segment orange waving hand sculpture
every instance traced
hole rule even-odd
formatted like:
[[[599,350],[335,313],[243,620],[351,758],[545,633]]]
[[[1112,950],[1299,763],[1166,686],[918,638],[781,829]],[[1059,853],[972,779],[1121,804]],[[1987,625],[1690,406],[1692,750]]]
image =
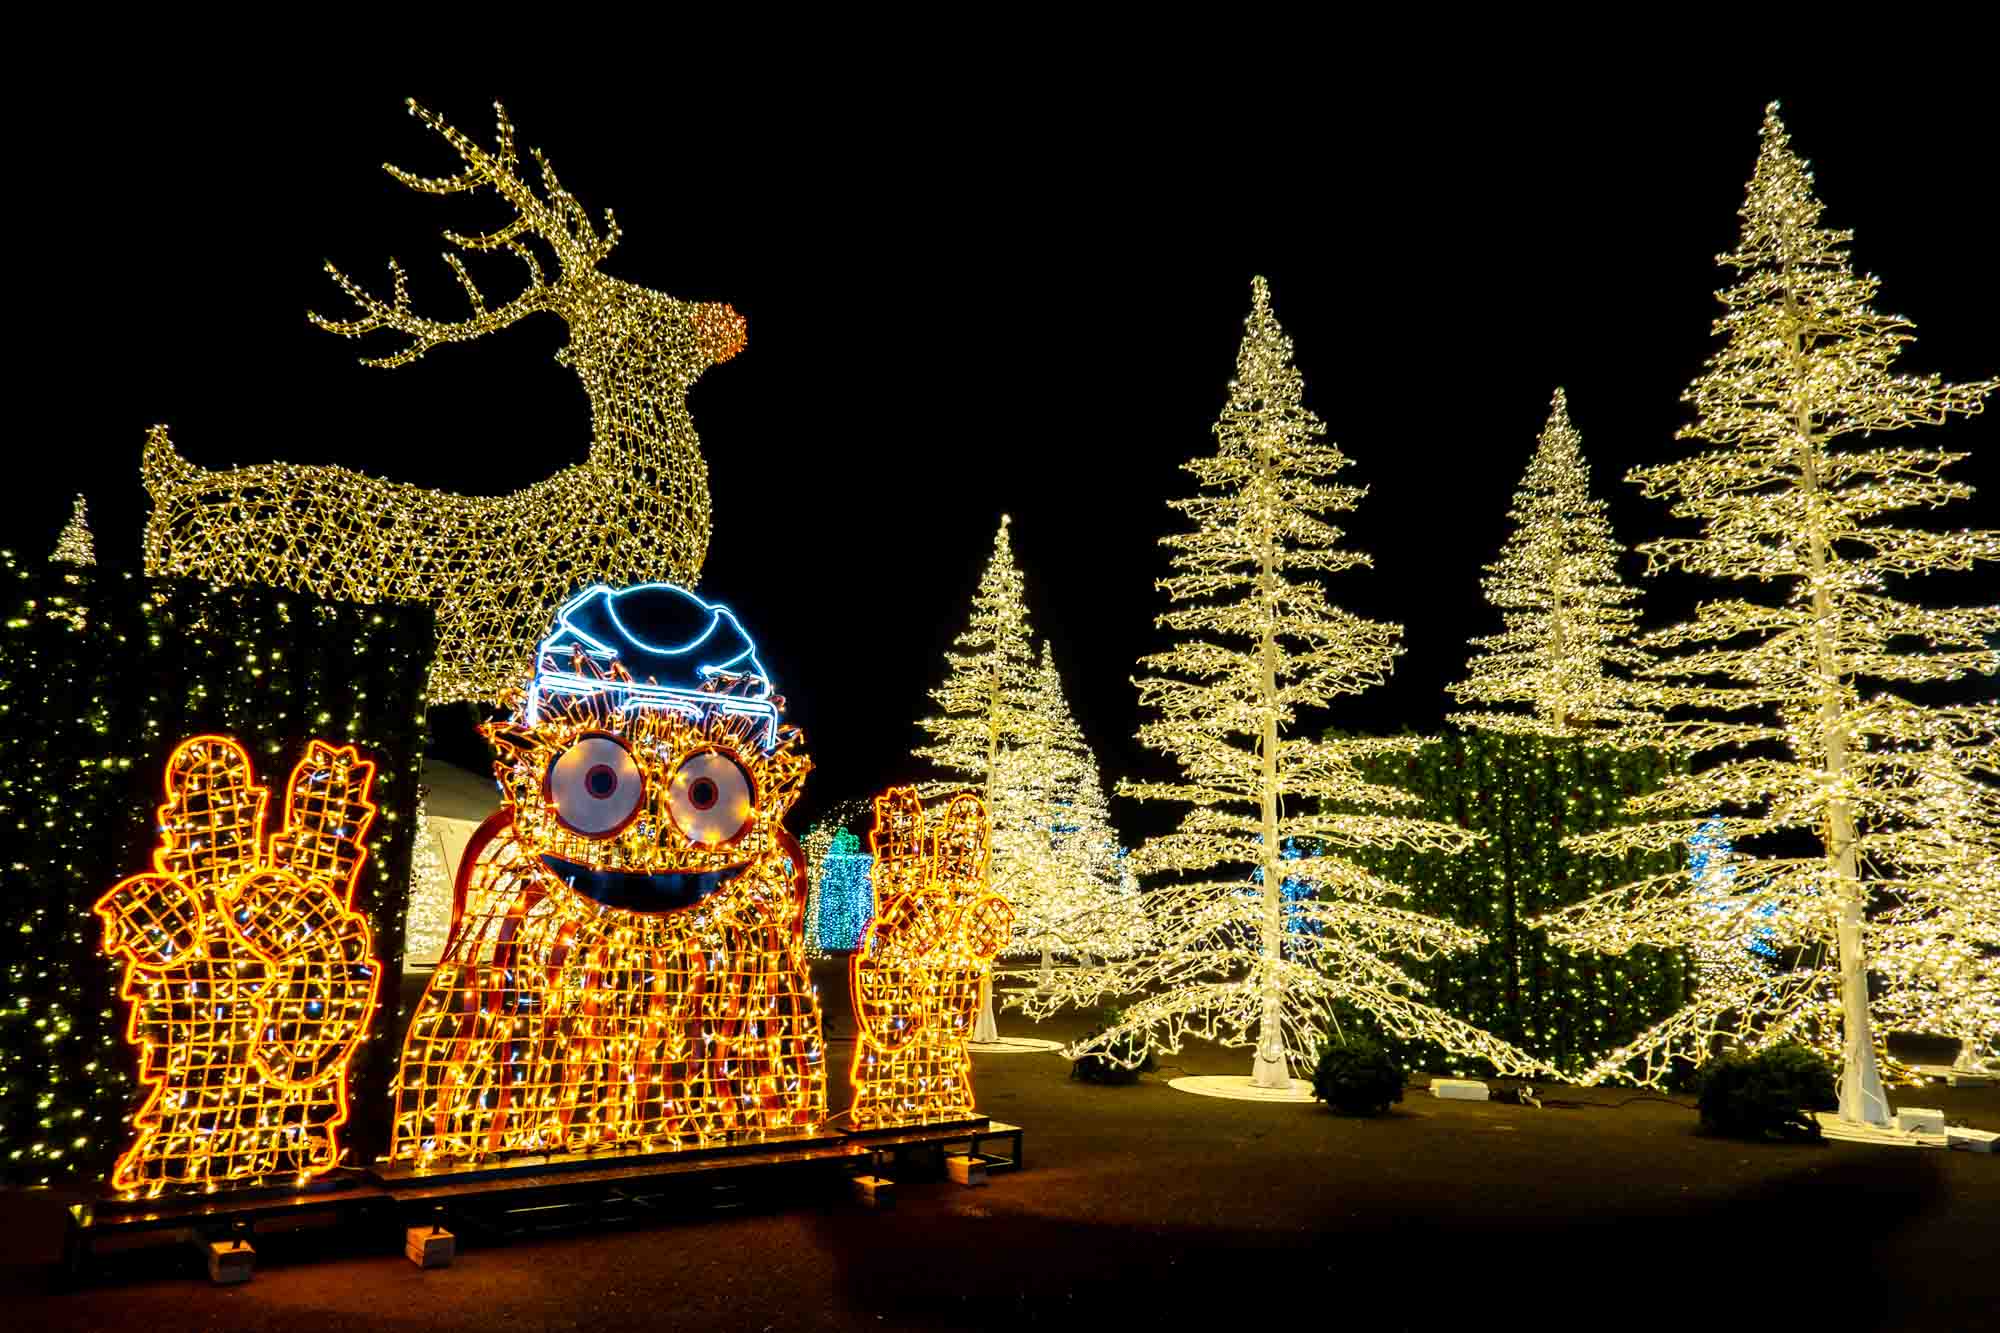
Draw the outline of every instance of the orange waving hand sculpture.
[[[153,871],[124,879],[96,902],[106,952],[126,963],[121,995],[131,1003],[127,1037],[141,1049],[140,1076],[152,1089],[134,1122],[138,1137],[112,1170],[112,1189],[151,1196],[177,1186],[206,1189],[305,1180],[334,1166],[341,1156],[337,1133],[348,1117],[346,1067],[374,1012],[381,971],[366,920],[350,904],[375,808],[368,797],[375,766],[353,748],[312,741],[282,793],[284,826],[266,839],[267,790],[256,782],[244,748],[228,737],[198,736],[180,743],[168,760]]]
[[[1010,936],[1012,909],[989,889],[991,824],[984,802],[967,792],[949,800],[935,826],[929,826],[915,789],[898,787],[875,799],[876,823],[871,835],[875,913],[860,950],[851,963],[852,994],[860,1032],[852,1072],[851,1126],[866,1129],[967,1119],[975,1115],[968,1045],[984,979],[994,955]]]

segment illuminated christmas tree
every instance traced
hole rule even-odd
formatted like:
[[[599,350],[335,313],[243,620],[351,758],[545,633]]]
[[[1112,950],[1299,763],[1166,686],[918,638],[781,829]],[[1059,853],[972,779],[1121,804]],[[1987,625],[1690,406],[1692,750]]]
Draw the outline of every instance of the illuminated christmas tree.
[[[864,904],[857,919],[850,907],[825,900],[827,856],[836,850],[846,855],[859,851],[859,840],[851,829],[866,826],[873,817],[873,796],[846,800],[827,808],[799,842],[807,860],[808,899],[805,911],[806,946],[809,957],[825,957],[835,950],[852,950],[858,937],[857,921],[864,926],[869,908]],[[843,878],[835,892],[858,892],[864,897],[871,893],[864,866],[860,888],[856,891],[851,878]],[[822,939],[822,926],[831,932]]]
[[[1028,894],[1046,870],[1046,845],[1033,822],[1046,780],[1042,752],[1012,753],[1039,741],[1039,725],[1031,703],[1033,664],[1023,578],[1013,559],[1008,516],[1003,515],[991,556],[973,598],[969,623],[945,655],[950,670],[943,685],[931,694],[943,712],[918,722],[933,740],[914,751],[950,780],[925,784],[921,789],[926,799],[973,787],[984,799],[992,820],[992,890],[1011,901]],[[988,975],[974,1039],[988,1043],[998,1039]]]
[[[1646,687],[1625,675],[1650,659],[1631,642],[1639,617],[1637,591],[1621,581],[1616,565],[1623,548],[1613,539],[1605,502],[1592,496],[1579,433],[1570,422],[1565,394],[1560,388],[1508,516],[1516,525],[1482,583],[1488,601],[1503,613],[1503,632],[1475,641],[1468,679],[1449,690],[1459,701],[1527,711],[1488,711],[1455,715],[1450,720],[1458,725],[1528,735],[1615,743],[1623,726],[1643,716]]]
[[[813,824],[799,843],[807,861],[808,897],[804,916],[806,949],[808,957],[815,958],[826,956],[827,951],[820,938],[819,923],[821,892],[821,872],[825,855],[830,848],[835,831],[823,820]]]
[[[1654,669],[1673,717],[1641,738],[1719,760],[1629,806],[1652,820],[1575,839],[1578,850],[1612,855],[1686,840],[1705,812],[1727,807],[1736,841],[1735,890],[1767,926],[1788,966],[1697,989],[1691,1002],[1589,1072],[1659,1084],[1676,1059],[1704,1060],[1719,1043],[1755,1048],[1788,1039],[1808,1040],[1839,1059],[1841,1118],[1882,1126],[1889,1118],[1869,1011],[1865,922],[1877,867],[1901,862],[1922,819],[1899,752],[1924,740],[1929,712],[1880,689],[1955,679],[1994,660],[1984,638],[2000,625],[2000,608],[1936,609],[1899,598],[1905,579],[2000,558],[2000,533],[1894,528],[1885,516],[1965,498],[1971,489],[1941,475],[1960,455],[1881,440],[1886,433],[1980,410],[1995,381],[1960,386],[1890,371],[1912,325],[1871,309],[1879,283],[1852,270],[1845,248],[1852,234],[1823,228],[1810,174],[1792,150],[1774,105],[1768,110],[1737,249],[1719,259],[1739,280],[1718,294],[1726,312],[1714,327],[1726,342],[1687,394],[1698,415],[1680,434],[1712,446],[1687,458],[1630,473],[1649,496],[1669,498],[1674,516],[1700,521],[1699,534],[1648,543],[1649,572],[1676,569],[1735,582],[1731,595],[1703,604],[1691,621],[1648,637],[1648,646],[1680,652]],[[1677,872],[1640,879],[1546,917],[1556,939],[1574,946],[1619,953],[1637,942],[1684,948],[1702,933],[1697,886]],[[1988,708],[1962,721],[1968,743],[1991,742],[1996,720]]]
[[[79,493],[75,499],[71,517],[61,532],[51,557],[52,561],[88,566],[95,565],[93,536],[88,525],[85,495]]]
[[[990,807],[994,798],[993,777],[1003,745],[1026,739],[1026,697],[1031,687],[1033,665],[1023,578],[1014,561],[1007,517],[1003,515],[991,556],[973,598],[969,623],[945,655],[950,671],[943,685],[930,694],[943,711],[918,723],[933,739],[914,753],[960,783],[978,788]]]
[[[1898,876],[1888,887],[1897,901],[1874,926],[1872,964],[1884,981],[1872,1007],[1884,1029],[1951,1037],[1961,1042],[1956,1067],[1973,1072],[1992,1068],[1986,1062],[2000,1055],[2000,790],[1991,746],[1961,746],[1943,736],[1908,755],[1917,808],[1915,822],[1900,841]]]
[[[832,835],[817,877],[818,892],[811,926],[822,951],[852,951],[858,948],[873,913],[872,856],[862,849],[858,836],[843,828]]]
[[[1175,572],[1159,585],[1178,606],[1158,621],[1184,637],[1170,651],[1142,659],[1141,701],[1162,714],[1138,733],[1143,742],[1177,760],[1184,780],[1121,785],[1129,797],[1192,804],[1178,831],[1145,843],[1130,858],[1139,874],[1169,876],[1145,895],[1154,940],[1141,956],[1058,972],[1049,987],[1023,996],[1023,1009],[1038,1016],[1062,1005],[1128,996],[1120,1023],[1071,1047],[1071,1055],[1175,1052],[1191,1037],[1253,1048],[1252,1084],[1290,1090],[1292,1062],[1311,1062],[1342,1005],[1362,1009],[1398,1038],[1425,1038],[1516,1072],[1539,1067],[1534,1058],[1422,1002],[1422,989],[1392,958],[1418,959],[1475,945],[1477,934],[1391,905],[1404,890],[1363,869],[1343,852],[1388,846],[1462,847],[1472,839],[1454,828],[1394,813],[1415,798],[1366,782],[1355,762],[1398,743],[1321,741],[1297,734],[1300,713],[1382,682],[1399,650],[1400,628],[1356,617],[1331,605],[1315,576],[1368,564],[1365,554],[1337,549],[1338,532],[1321,516],[1353,508],[1363,492],[1329,482],[1348,462],[1303,403],[1303,381],[1259,277],[1227,404],[1215,428],[1218,450],[1184,465],[1201,482],[1201,494],[1172,506],[1193,520],[1195,530],[1167,537]],[[1310,885],[1315,897],[1292,901],[1298,920],[1315,928],[1286,933],[1286,876]],[[1322,849],[1322,855],[1283,860],[1287,841]],[[1251,870],[1261,868],[1261,891],[1244,893]]]
[[[424,962],[435,962],[443,952],[451,927],[453,887],[447,874],[441,846],[436,831],[430,824],[424,799],[420,794],[417,808],[406,923],[405,952],[407,957]]]

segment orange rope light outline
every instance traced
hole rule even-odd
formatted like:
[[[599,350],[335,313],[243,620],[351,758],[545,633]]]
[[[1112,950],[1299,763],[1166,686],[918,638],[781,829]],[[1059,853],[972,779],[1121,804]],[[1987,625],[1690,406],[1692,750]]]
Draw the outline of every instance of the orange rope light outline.
[[[805,857],[781,823],[811,768],[789,726],[767,754],[754,734],[758,724],[719,708],[698,721],[672,711],[620,707],[608,691],[576,696],[543,713],[534,727],[508,721],[483,728],[495,748],[504,808],[482,824],[460,865],[452,935],[406,1035],[397,1073],[390,1158],[422,1167],[515,1154],[674,1150],[817,1133],[828,1118],[821,1016],[804,955]],[[592,837],[560,818],[550,776],[554,761],[579,741],[608,735],[626,746],[643,783],[634,815]],[[702,755],[719,755],[740,766],[754,808],[744,829],[728,842],[689,836],[676,819],[674,780],[682,766]]]
[[[850,1123],[857,1130],[964,1120],[975,1116],[969,1045],[984,980],[995,954],[1011,936],[1013,912],[1006,900],[990,891],[991,821],[985,802],[968,792],[951,798],[935,827],[928,827],[916,788],[894,788],[875,799],[876,821],[870,833],[876,911],[849,967],[858,1038],[850,1073],[853,1092]]]
[[[353,748],[312,740],[285,787],[285,823],[267,839],[263,835],[269,792],[256,783],[249,755],[234,738],[206,733],[182,741],[167,759],[152,872],[122,879],[92,905],[103,924],[103,950],[127,964],[120,995],[131,1003],[125,1038],[140,1050],[139,1078],[151,1090],[133,1122],[139,1134],[111,1170],[110,1185],[130,1197],[197,1185],[205,1191],[292,1179],[301,1184],[339,1164],[338,1130],[349,1121],[347,1065],[373,1019],[382,975],[367,920],[350,905],[377,807],[369,797],[376,765]]]

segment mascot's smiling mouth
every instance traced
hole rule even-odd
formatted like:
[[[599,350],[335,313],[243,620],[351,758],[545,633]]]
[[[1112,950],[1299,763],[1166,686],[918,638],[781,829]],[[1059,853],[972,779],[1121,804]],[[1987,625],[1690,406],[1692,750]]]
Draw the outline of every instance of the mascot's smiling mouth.
[[[746,867],[740,866],[717,871],[685,871],[648,874],[597,869],[544,853],[539,858],[546,870],[578,892],[606,907],[642,913],[660,913],[682,909],[695,904],[739,876]]]

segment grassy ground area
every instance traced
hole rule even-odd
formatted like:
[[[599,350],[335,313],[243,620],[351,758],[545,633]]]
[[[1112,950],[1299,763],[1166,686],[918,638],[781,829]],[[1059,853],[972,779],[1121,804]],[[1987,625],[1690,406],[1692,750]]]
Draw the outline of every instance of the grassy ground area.
[[[1687,1102],[1629,1101],[1630,1090],[1545,1090],[1575,1105],[1545,1108],[1439,1101],[1414,1088],[1388,1118],[1350,1121],[1314,1105],[1252,1104],[1181,1095],[1165,1083],[1181,1073],[1248,1074],[1248,1052],[1198,1049],[1175,1056],[1133,1088],[1072,1083],[1059,1056],[979,1056],[975,1081],[984,1110],[1026,1127],[1028,1169],[977,1189],[905,1183],[894,1211],[871,1212],[840,1198],[790,1199],[758,1209],[464,1247],[453,1268],[422,1273],[390,1249],[400,1238],[301,1233],[259,1239],[259,1274],[247,1287],[211,1288],[175,1256],[119,1256],[93,1288],[62,1292],[53,1281],[64,1196],[38,1191],[0,1194],[9,1328],[503,1329],[507,1328],[918,1329],[1282,1323],[1301,1328],[1587,1328],[1822,1326],[1849,1329],[1988,1328],[1999,1296],[1993,1261],[2000,1232],[2000,1156],[1882,1147],[1748,1145],[1699,1137]],[[2000,1129],[2000,1089],[1902,1091],[1896,1099]],[[820,972],[838,1108],[852,1032],[842,968]],[[1066,1037],[1082,1031],[1074,1020],[1032,1026],[1003,1014],[1002,1033]]]

